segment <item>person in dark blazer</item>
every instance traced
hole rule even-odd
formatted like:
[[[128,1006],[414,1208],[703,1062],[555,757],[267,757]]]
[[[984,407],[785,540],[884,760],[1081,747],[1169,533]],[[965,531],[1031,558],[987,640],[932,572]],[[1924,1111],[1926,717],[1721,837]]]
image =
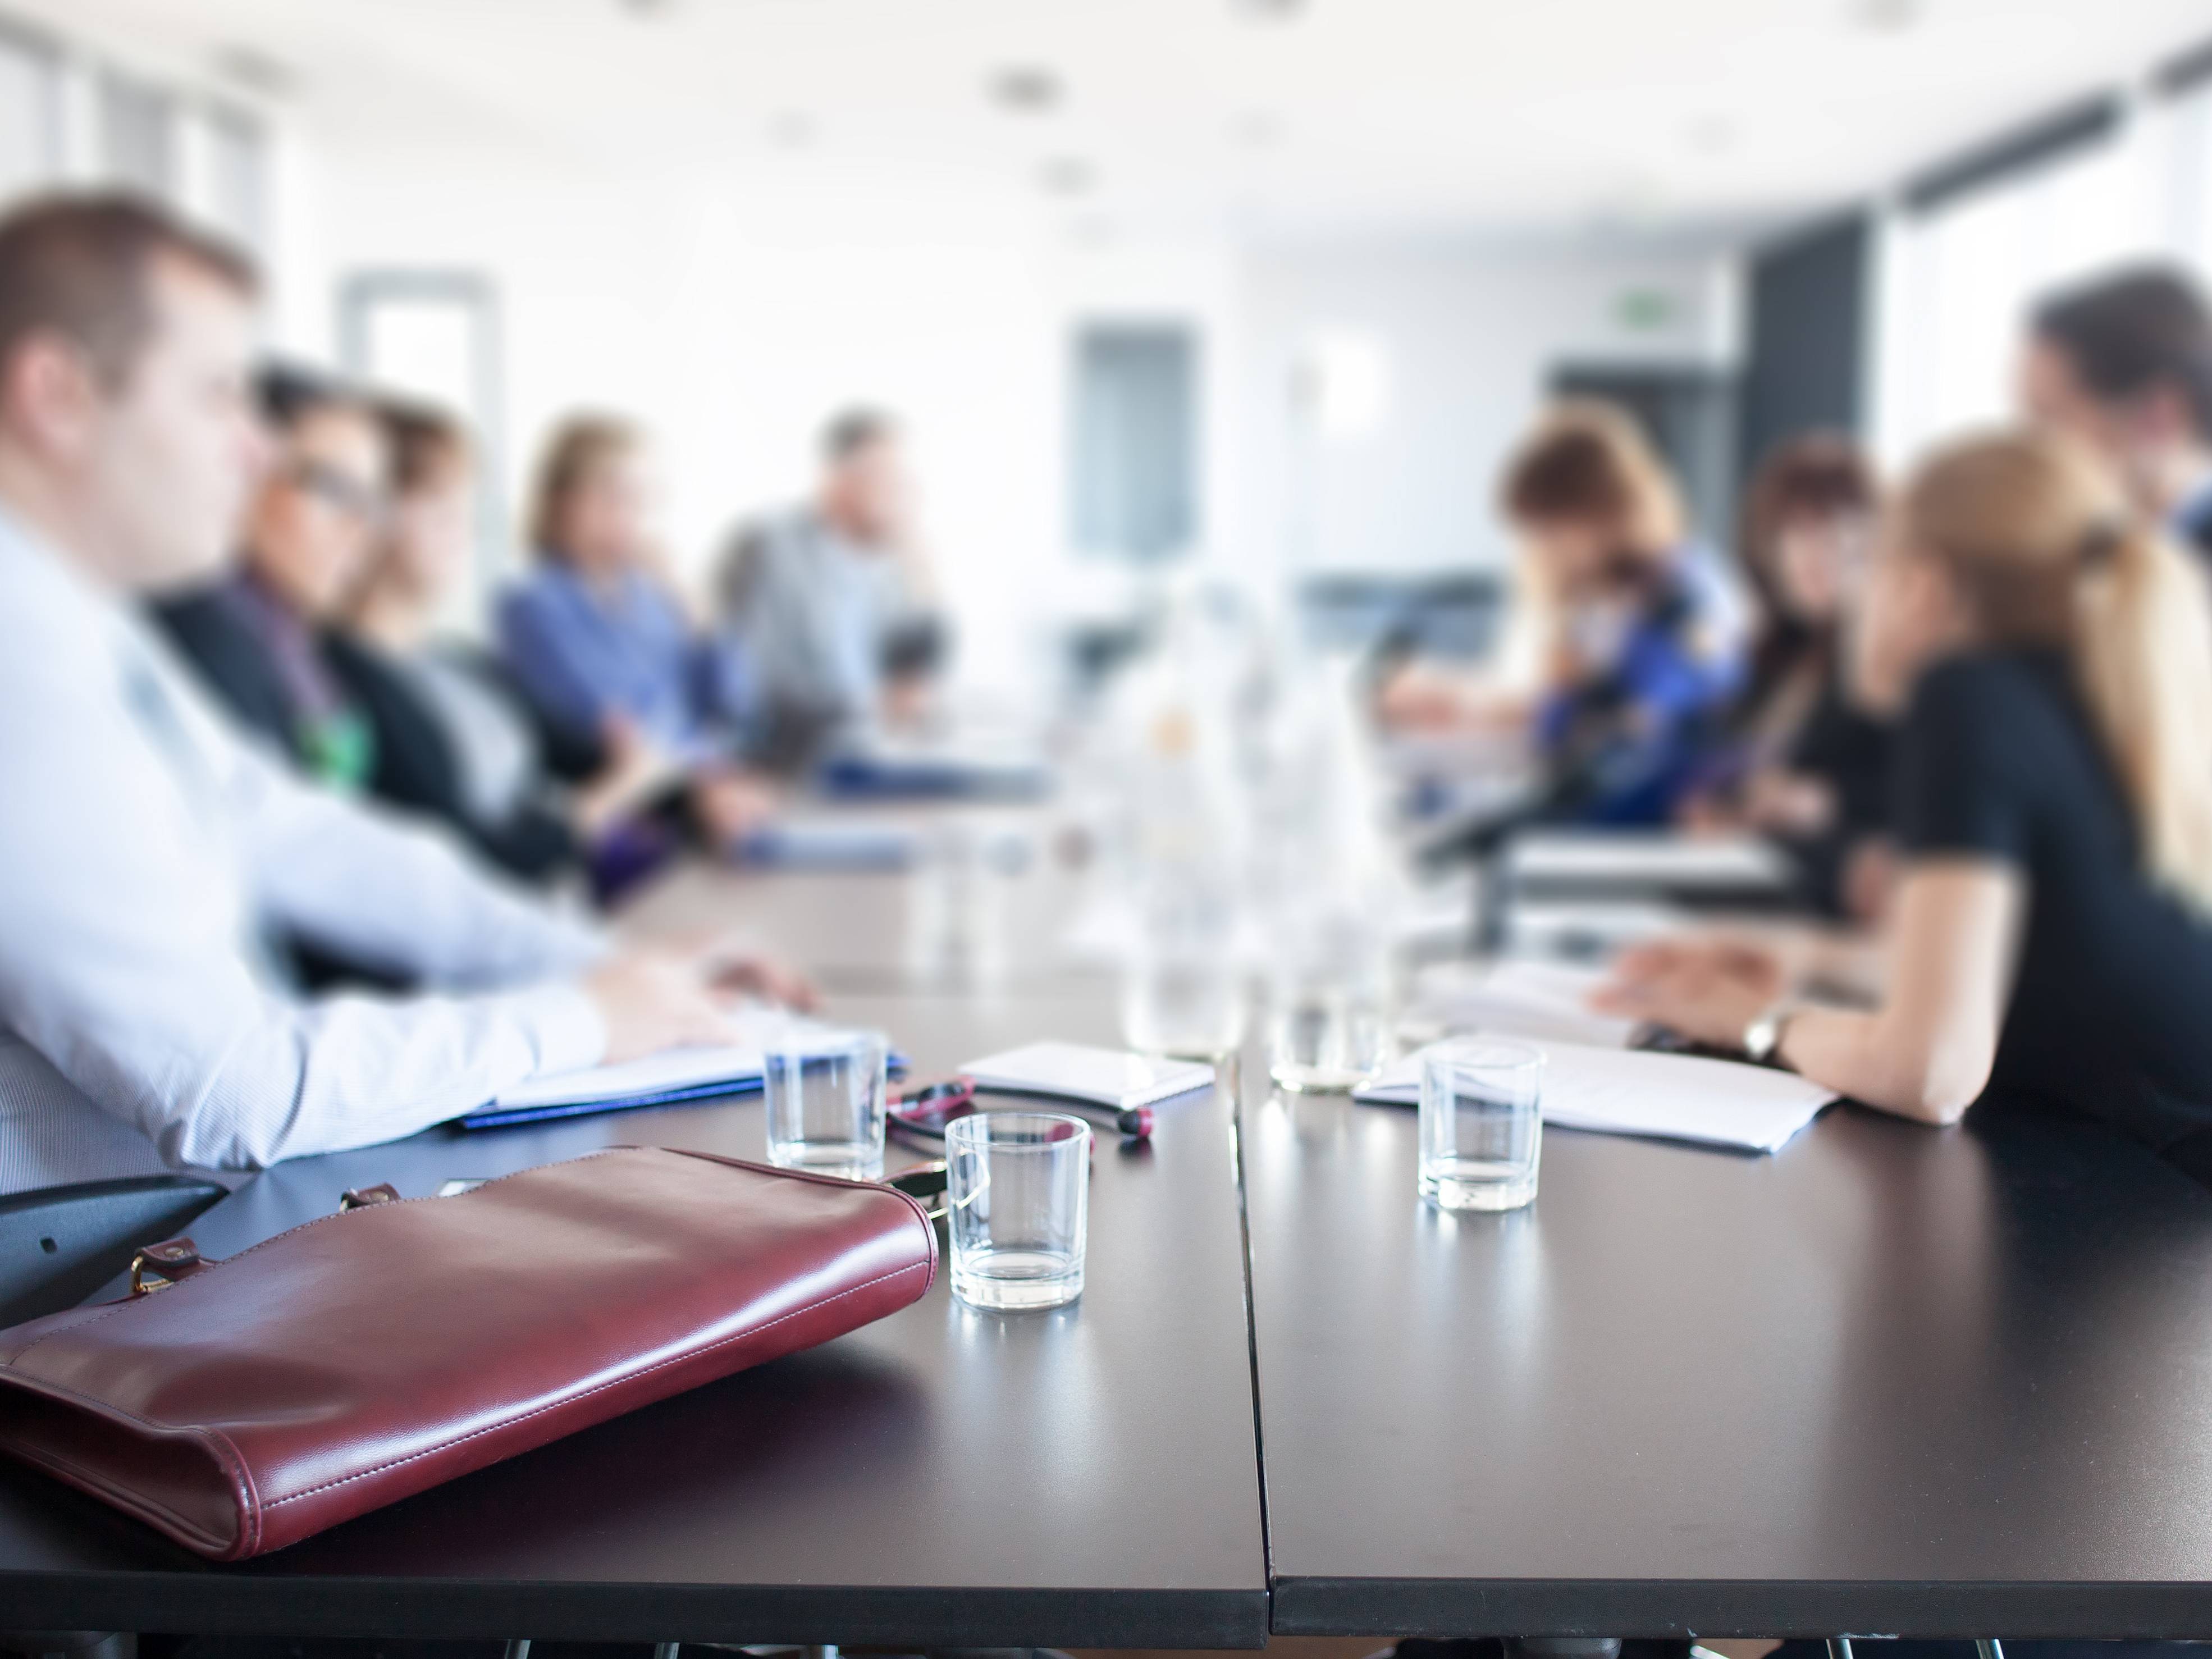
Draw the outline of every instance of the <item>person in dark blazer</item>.
[[[388,455],[382,428],[365,402],[338,387],[288,369],[265,370],[257,386],[263,417],[272,440],[274,460],[246,518],[243,559],[236,573],[210,586],[163,600],[153,608],[156,620],[229,712],[311,777],[343,790],[365,791],[376,766],[374,731],[329,659],[321,629],[359,575],[380,529],[385,508]]]
[[[2123,270],[2055,294],[2036,307],[2022,362],[2020,398],[2029,418],[2094,447],[2119,472],[2140,512],[2212,562],[2212,313],[2199,286],[2176,268],[2146,266]]]

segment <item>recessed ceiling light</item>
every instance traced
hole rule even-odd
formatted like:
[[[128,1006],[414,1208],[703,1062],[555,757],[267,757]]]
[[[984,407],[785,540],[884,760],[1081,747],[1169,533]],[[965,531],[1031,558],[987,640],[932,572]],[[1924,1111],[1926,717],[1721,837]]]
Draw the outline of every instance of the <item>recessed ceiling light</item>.
[[[298,76],[289,64],[252,46],[234,43],[218,47],[214,55],[213,66],[217,76],[245,90],[276,100],[290,96],[298,90]]]
[[[1272,148],[1282,138],[1282,122],[1273,112],[1263,110],[1249,110],[1236,115],[1231,125],[1231,136],[1238,143],[1252,149]]]
[[[816,137],[816,125],[812,117],[804,111],[787,109],[777,112],[770,118],[768,125],[768,136],[771,143],[783,149],[800,149],[811,144]]]
[[[1734,148],[1736,139],[1735,125],[1723,115],[1708,113],[1692,119],[1684,128],[1684,139],[1691,148],[1705,154],[1714,155],[1723,153]]]
[[[1882,33],[1894,33],[1911,27],[1923,19],[1927,9],[1926,0],[1850,0],[1849,14],[1852,21],[1868,29]]]
[[[619,9],[631,16],[642,19],[655,19],[667,15],[676,9],[676,0],[618,0]]]
[[[1060,76],[1048,67],[1032,64],[1007,66],[993,74],[988,83],[989,97],[1001,107],[1013,112],[1029,114],[1048,112],[1061,102],[1065,90]]]
[[[1306,0],[1232,0],[1233,9],[1242,16],[1260,21],[1278,21],[1291,20],[1302,15],[1306,8]]]
[[[1088,194],[1097,183],[1095,171],[1089,161],[1079,157],[1063,156],[1051,159],[1045,163],[1040,173],[1040,182],[1043,189],[1052,194],[1072,197]]]

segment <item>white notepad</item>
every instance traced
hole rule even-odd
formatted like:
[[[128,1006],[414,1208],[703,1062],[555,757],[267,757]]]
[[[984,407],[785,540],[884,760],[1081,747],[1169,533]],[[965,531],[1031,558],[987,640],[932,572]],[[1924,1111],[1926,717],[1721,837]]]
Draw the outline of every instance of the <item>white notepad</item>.
[[[580,1068],[535,1076],[511,1086],[470,1116],[550,1110],[702,1093],[719,1086],[735,1091],[760,1085],[763,1074],[765,1049],[778,1036],[793,1030],[827,1032],[833,1029],[772,1009],[745,1009],[731,1017],[738,1041],[729,1045],[681,1047],[627,1062]]]
[[[974,1060],[958,1067],[981,1088],[1071,1099],[1121,1110],[1148,1104],[1212,1086],[1214,1068],[1206,1063],[1149,1057],[1131,1052],[1047,1040]]]
[[[1687,889],[1785,887],[1792,878],[1788,860],[1761,837],[1748,836],[1686,836],[1675,834],[1546,830],[1528,833],[1514,842],[1509,855],[1512,877],[1525,882],[1640,884]]]
[[[1736,1061],[1632,1050],[1615,1050],[1559,1042],[1537,1042],[1547,1058],[1543,1085],[1543,1115],[1547,1123],[1582,1130],[1667,1139],[1767,1153],[1779,1149],[1836,1097],[1832,1092],[1793,1073]],[[1371,1103],[1418,1104],[1421,1052],[1394,1064],[1373,1083],[1358,1088],[1354,1097]]]
[[[1641,1021],[1593,1012],[1587,1005],[1590,994],[1610,978],[1604,969],[1555,962],[1511,959],[1489,963],[1449,962],[1437,964],[1422,973],[1417,985],[1417,1006],[1444,1028],[1617,1049],[1627,1048]]]

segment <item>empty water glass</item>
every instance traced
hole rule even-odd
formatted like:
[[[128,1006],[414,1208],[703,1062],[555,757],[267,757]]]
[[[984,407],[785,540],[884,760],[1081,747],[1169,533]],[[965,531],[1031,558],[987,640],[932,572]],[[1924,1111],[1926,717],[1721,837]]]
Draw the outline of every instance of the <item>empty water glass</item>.
[[[1524,1043],[1473,1037],[1439,1044],[1423,1057],[1419,1109],[1419,1191],[1442,1209],[1505,1211],[1529,1204],[1537,1194],[1541,1135],[1541,1084],[1545,1058],[1540,1050]]]
[[[958,1118],[947,1124],[945,1139],[951,1285],[954,1294],[974,1307],[996,1310],[1044,1309],[1073,1301],[1084,1289],[1091,1130],[1083,1120],[1062,1114],[998,1110]]]
[[[1348,1093],[1376,1073],[1389,1057],[1389,1028],[1380,1000],[1362,986],[1332,983],[1313,976],[1278,975],[1273,994],[1269,1030],[1271,1079],[1279,1087],[1291,1092]]]
[[[857,1180],[877,1181],[883,1175],[886,1124],[888,1044],[882,1034],[794,1026],[770,1040],[764,1055],[764,1091],[769,1154],[775,1164]]]

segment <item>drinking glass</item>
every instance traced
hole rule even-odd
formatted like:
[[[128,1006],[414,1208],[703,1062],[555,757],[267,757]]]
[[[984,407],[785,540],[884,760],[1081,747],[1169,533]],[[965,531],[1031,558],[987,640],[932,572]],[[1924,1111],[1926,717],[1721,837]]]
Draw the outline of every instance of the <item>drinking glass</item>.
[[[1092,1133],[1085,1121],[1064,1114],[994,1110],[955,1119],[945,1127],[951,1284],[954,1295],[977,1309],[1007,1310],[1050,1308],[1073,1301],[1083,1291]]]
[[[1271,1079],[1279,1087],[1291,1092],[1346,1093],[1373,1076],[1388,1060],[1390,1034],[1382,998],[1367,976],[1286,970],[1274,975],[1270,998],[1269,1047]]]
[[[1443,1209],[1503,1211],[1525,1206],[1537,1195],[1541,1130],[1542,1052],[1528,1044],[1476,1037],[1440,1044],[1425,1053],[1422,1065],[1419,1112],[1419,1191]]]
[[[769,1154],[775,1164],[866,1182],[883,1176],[886,1126],[888,1042],[882,1034],[871,1031],[832,1031],[797,1026],[769,1040],[764,1057],[764,1090]]]

